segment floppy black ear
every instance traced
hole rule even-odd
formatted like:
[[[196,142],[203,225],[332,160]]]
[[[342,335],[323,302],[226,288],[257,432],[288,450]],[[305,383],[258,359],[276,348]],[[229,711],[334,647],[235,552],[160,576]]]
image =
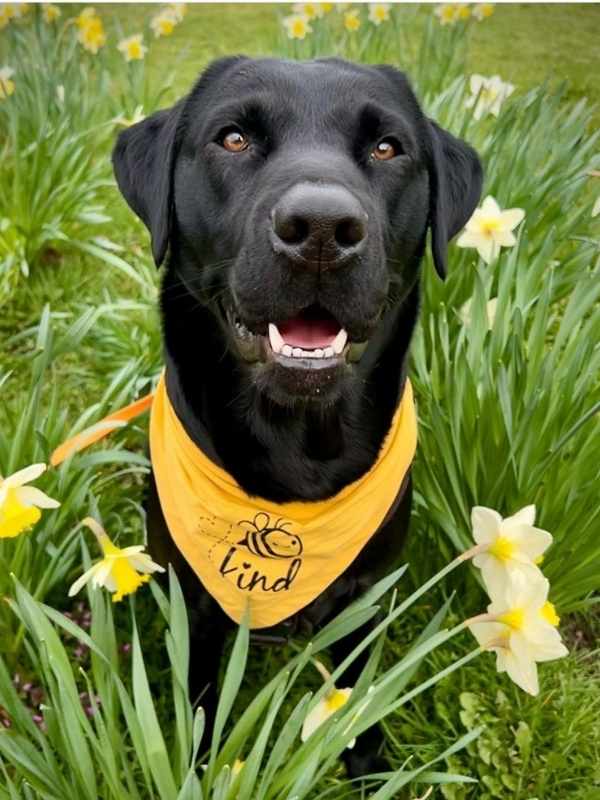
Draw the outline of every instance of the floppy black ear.
[[[481,193],[483,174],[482,166],[475,150],[463,141],[455,137],[430,120],[431,144],[429,171],[430,189],[430,218],[432,255],[437,272],[442,279],[447,275],[447,243],[465,224],[471,216],[478,203]]]
[[[153,255],[157,266],[161,265],[167,250],[171,230],[173,191],[173,171],[175,159],[176,139],[181,107],[179,103],[171,109],[160,111],[121,132],[113,151],[113,167],[119,188],[131,208],[143,221],[151,234]]]

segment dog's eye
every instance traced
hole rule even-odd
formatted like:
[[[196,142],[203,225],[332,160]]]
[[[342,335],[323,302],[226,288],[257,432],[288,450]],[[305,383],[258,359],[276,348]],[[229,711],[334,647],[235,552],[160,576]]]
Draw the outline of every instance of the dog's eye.
[[[394,138],[385,138],[380,141],[372,152],[372,157],[382,161],[389,160],[402,153],[400,144]]]
[[[237,128],[230,128],[220,133],[219,140],[223,148],[233,153],[241,152],[247,148],[249,144],[248,138]]]

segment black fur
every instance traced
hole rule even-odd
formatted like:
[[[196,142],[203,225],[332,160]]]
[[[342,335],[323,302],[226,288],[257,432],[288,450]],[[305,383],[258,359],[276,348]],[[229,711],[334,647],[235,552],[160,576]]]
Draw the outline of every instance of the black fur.
[[[150,229],[154,256],[158,266],[169,252],[161,299],[169,395],[189,435],[249,493],[279,502],[328,498],[365,473],[376,459],[404,385],[407,354],[419,307],[419,268],[429,228],[437,273],[445,276],[447,243],[470,216],[480,196],[482,173],[475,151],[424,117],[404,75],[389,67],[358,66],[336,59],[302,63],[234,57],[214,62],[182,101],[121,133],[113,157],[117,182],[128,203]],[[357,198],[368,219],[366,245],[338,263],[308,263],[290,258],[274,249],[271,216],[281,197],[298,183],[314,186],[340,186]],[[264,335],[268,321],[279,323],[316,304],[346,328],[352,341],[369,343],[359,362],[327,371],[287,369],[272,361],[249,361],[242,357],[225,310],[232,308],[251,332]],[[151,491],[148,520],[151,549],[157,558],[175,563],[195,622],[194,649],[205,656],[194,661],[196,687],[213,678],[227,618],[207,595],[172,544],[155,493]],[[393,566],[408,524],[411,493],[407,490],[392,517],[349,569],[292,623],[302,628],[317,626]],[[249,137],[250,147],[239,154],[222,148],[223,132],[235,125]],[[370,157],[380,139],[393,140],[399,155],[387,162]],[[362,763],[361,747],[373,750],[373,738],[358,746],[354,770]]]

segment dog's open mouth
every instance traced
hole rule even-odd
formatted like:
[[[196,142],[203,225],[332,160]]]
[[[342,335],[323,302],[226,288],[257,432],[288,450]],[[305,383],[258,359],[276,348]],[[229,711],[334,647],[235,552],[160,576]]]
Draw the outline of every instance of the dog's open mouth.
[[[304,309],[296,315],[279,323],[269,322],[266,327],[266,335],[253,332],[245,325],[234,311],[228,311],[227,316],[237,347],[244,360],[252,362],[262,362],[275,361],[285,367],[301,369],[309,369],[333,367],[345,362],[357,362],[366,348],[368,342],[353,342],[346,331],[331,313],[316,305]]]

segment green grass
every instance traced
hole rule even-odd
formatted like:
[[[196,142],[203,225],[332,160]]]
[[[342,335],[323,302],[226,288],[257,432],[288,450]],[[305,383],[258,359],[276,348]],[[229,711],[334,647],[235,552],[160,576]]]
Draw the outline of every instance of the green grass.
[[[544,521],[565,545],[548,559],[549,574],[566,607],[575,607],[584,595],[581,586],[598,586],[594,478],[597,474],[597,419],[580,428],[548,469],[535,477],[550,439],[537,440],[530,430],[557,415],[565,427],[554,429],[558,439],[597,398],[598,384],[592,371],[599,317],[596,305],[580,310],[597,292],[598,236],[588,217],[595,190],[583,176],[598,145],[584,153],[583,130],[591,132],[600,117],[570,103],[585,96],[600,103],[597,55],[600,6],[586,5],[498,5],[491,19],[470,26],[467,71],[499,75],[517,85],[517,92],[498,122],[467,123],[462,116],[460,86],[451,86],[443,97],[429,99],[433,116],[475,143],[489,166],[488,186],[498,198],[527,209],[526,229],[518,247],[502,256],[496,272],[477,264],[472,251],[451,250],[451,278],[443,288],[425,269],[427,300],[421,335],[415,341],[414,367],[425,425],[420,451],[435,468],[429,476],[419,462],[413,534],[406,552],[411,586],[419,585],[466,541],[468,508],[484,496],[506,510],[536,499]],[[27,461],[42,457],[89,408],[89,420],[144,389],[160,367],[160,344],[155,306],[157,275],[150,261],[148,235],[113,187],[104,187],[101,198],[115,222],[107,229],[139,277],[138,281],[93,257],[64,247],[47,253],[0,314],[2,396],[0,406],[0,468],[16,458]],[[386,751],[396,766],[412,754],[411,768],[438,754],[483,721],[485,733],[464,752],[447,758],[448,768],[480,778],[479,786],[438,789],[449,800],[507,798],[514,800],[596,800],[600,795],[600,728],[595,698],[600,690],[600,677],[594,643],[599,627],[593,608],[565,620],[570,643],[579,649],[565,661],[543,667],[542,694],[530,700],[495,673],[493,656],[483,656],[388,721]],[[66,509],[57,524],[51,517],[21,547],[17,563],[20,580],[33,592],[44,562],[34,560],[34,545],[50,553],[53,579],[44,599],[60,610],[70,608],[63,588],[81,569],[75,547],[69,551],[69,563],[61,564],[54,544],[74,540],[76,522],[98,504],[105,526],[125,543],[140,541],[143,465],[103,464],[99,447],[84,464],[74,464],[44,488],[77,494],[77,508]],[[148,63],[150,83],[155,86],[173,71],[169,101],[188,90],[202,67],[212,58],[229,53],[268,54],[277,46],[278,18],[287,8],[264,5],[193,6],[171,37],[151,42]],[[162,638],[157,642],[155,603],[147,591],[136,598],[137,618],[159,714],[171,724],[171,674]],[[15,431],[33,393],[28,384],[33,360],[42,361],[37,327],[45,304],[49,304],[55,340],[66,342],[49,364],[27,427],[23,422],[17,448]],[[392,629],[385,648],[385,665],[390,668],[431,617],[433,608],[422,604]],[[484,301],[505,286],[503,321],[489,336],[478,320],[471,331],[463,330],[456,313],[464,301],[474,295],[473,317],[481,316]],[[239,707],[245,708],[266,680],[279,672],[285,656],[263,650],[251,655]],[[101,8],[110,35],[135,33],[157,7],[139,5]],[[484,600],[477,582],[465,572],[444,589],[456,591],[455,619],[480,609]],[[422,677],[455,662],[471,644],[465,637],[431,659]],[[107,446],[141,453],[145,444],[144,422]],[[411,43],[433,8],[407,9]],[[84,335],[69,338],[70,326],[99,306],[98,318]],[[536,87],[545,79],[570,86],[558,99],[536,91]],[[457,414],[443,387],[459,386],[469,413]],[[127,610],[118,608],[115,619],[119,638],[132,636]],[[342,797],[340,766],[325,781],[335,797]],[[508,384],[515,389],[499,412],[494,388]],[[8,661],[13,669],[41,657],[29,643],[26,656]],[[490,461],[511,467],[501,481],[485,471]],[[529,450],[507,456],[516,435],[529,444]],[[299,683],[299,690],[318,687],[314,675]],[[11,594],[8,566],[1,584],[3,593]],[[554,370],[563,382],[561,392],[552,392]],[[551,128],[561,110],[572,117]],[[548,131],[552,130],[553,159],[549,158]],[[529,398],[531,418],[524,415],[524,397]],[[577,355],[574,373],[564,363]],[[392,40],[386,53],[396,62]],[[108,150],[100,150],[97,158],[108,160]],[[469,447],[480,436],[485,445]]]

